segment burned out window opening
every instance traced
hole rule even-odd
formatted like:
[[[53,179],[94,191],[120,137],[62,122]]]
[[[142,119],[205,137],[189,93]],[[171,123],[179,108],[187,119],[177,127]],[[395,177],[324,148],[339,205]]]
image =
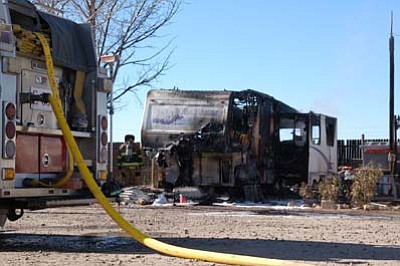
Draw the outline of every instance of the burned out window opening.
[[[279,141],[283,143],[286,143],[293,142],[294,136],[294,120],[290,118],[281,118],[279,123],[279,127],[278,131],[279,135]]]
[[[293,139],[293,129],[291,128],[280,128],[279,133],[279,138],[280,142],[291,142]]]
[[[316,145],[320,145],[321,141],[321,134],[320,119],[319,117],[313,116],[311,120],[311,140],[312,144]]]
[[[241,133],[245,133],[248,131],[249,125],[251,122],[249,120],[249,104],[244,98],[240,97],[233,99],[233,108],[232,106],[233,112],[233,129],[234,131],[239,133],[239,137]]]
[[[307,137],[306,130],[306,125],[304,121],[296,121],[295,125],[294,134],[294,141],[295,145],[301,147],[305,146],[306,142],[306,135]]]
[[[289,119],[285,118],[281,120],[279,131],[279,141],[282,143],[292,143],[297,146],[304,146],[306,143],[306,125],[304,121],[299,121],[296,119]]]
[[[326,118],[326,141],[328,146],[334,146],[335,138],[335,134],[336,124],[335,119],[327,117]]]
[[[246,157],[248,150],[251,146],[252,133],[255,122],[257,117],[258,111],[258,102],[257,95],[246,93],[241,93],[234,97],[232,102],[233,118],[233,145],[239,148],[239,149],[243,154],[242,156]],[[246,162],[246,158],[242,159]]]

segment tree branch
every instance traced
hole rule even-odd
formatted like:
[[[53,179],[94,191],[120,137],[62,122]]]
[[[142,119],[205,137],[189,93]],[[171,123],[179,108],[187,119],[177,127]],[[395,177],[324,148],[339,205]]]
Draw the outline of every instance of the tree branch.
[[[182,0],[32,0],[39,5],[38,8],[59,15],[62,11],[65,17],[78,22],[85,22],[90,24],[95,40],[96,50],[99,56],[112,53],[118,55],[121,59],[114,64],[113,76],[109,78],[113,81],[119,80],[123,69],[129,69],[131,74],[135,69],[139,69],[138,75],[129,75],[130,84],[120,87],[116,92],[113,100],[119,100],[130,92],[135,93],[136,90],[143,86],[150,86],[152,82],[165,73],[169,68],[169,62],[173,49],[168,54],[164,59],[158,60],[165,52],[169,50],[173,39],[169,40],[165,44],[160,47],[154,47],[150,45],[153,38],[163,39],[164,37],[159,34],[174,18],[180,7]],[[97,64],[102,65],[100,59]]]

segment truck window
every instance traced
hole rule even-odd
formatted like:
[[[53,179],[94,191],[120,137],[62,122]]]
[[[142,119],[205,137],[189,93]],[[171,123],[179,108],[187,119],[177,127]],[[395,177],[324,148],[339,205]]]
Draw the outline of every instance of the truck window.
[[[301,121],[287,120],[286,119],[281,121],[281,125],[286,125],[295,124],[294,126],[290,127],[284,127],[279,129],[279,138],[280,142],[291,142],[300,147],[305,145],[306,141],[305,126],[305,122]]]
[[[320,137],[321,133],[320,128],[320,118],[318,117],[313,117],[312,122],[311,134],[311,138],[312,144],[319,145],[320,145]]]
[[[279,134],[280,142],[286,142],[293,141],[293,128],[282,128],[279,130]]]
[[[0,49],[4,51],[13,51],[14,35],[13,36],[12,26],[8,24],[0,24]]]
[[[306,126],[304,122],[302,121],[296,121],[296,123],[294,131],[294,139],[295,145],[299,147],[303,147],[306,143],[306,131],[305,133]]]
[[[327,139],[326,139],[328,147],[329,146],[334,146],[335,136],[335,132],[336,124],[335,119],[326,117],[326,133]]]

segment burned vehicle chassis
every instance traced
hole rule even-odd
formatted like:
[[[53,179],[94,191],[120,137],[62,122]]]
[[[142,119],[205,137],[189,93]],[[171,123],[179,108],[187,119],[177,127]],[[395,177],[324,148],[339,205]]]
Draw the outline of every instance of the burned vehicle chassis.
[[[336,172],[336,119],[319,114],[309,113],[300,113],[293,108],[270,96],[253,90],[237,91],[190,91],[168,90],[151,90],[148,94],[142,129],[142,145],[147,154],[155,160],[155,173],[160,185],[168,189],[185,186],[195,186],[205,189],[210,193],[220,193],[227,192],[243,198],[247,190],[251,190],[256,200],[264,196],[285,192],[303,183],[318,181],[321,177],[330,176]]]

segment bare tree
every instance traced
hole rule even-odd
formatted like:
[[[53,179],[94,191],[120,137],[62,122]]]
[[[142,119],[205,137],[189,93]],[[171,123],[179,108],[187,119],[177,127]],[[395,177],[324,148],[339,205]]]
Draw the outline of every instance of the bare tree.
[[[90,23],[92,29],[92,33],[95,38],[95,42],[98,55],[115,54],[121,59],[115,63],[111,78],[114,82],[124,68],[129,68],[136,79],[123,82],[123,85],[116,86],[114,89],[114,100],[118,100],[129,92],[133,92],[141,86],[148,86],[168,69],[171,52],[170,46],[171,40],[167,41],[162,47],[155,47],[151,45],[153,39],[163,37],[159,35],[160,30],[169,24],[180,7],[181,0],[32,0],[42,10],[52,14],[69,18],[78,21]]]

